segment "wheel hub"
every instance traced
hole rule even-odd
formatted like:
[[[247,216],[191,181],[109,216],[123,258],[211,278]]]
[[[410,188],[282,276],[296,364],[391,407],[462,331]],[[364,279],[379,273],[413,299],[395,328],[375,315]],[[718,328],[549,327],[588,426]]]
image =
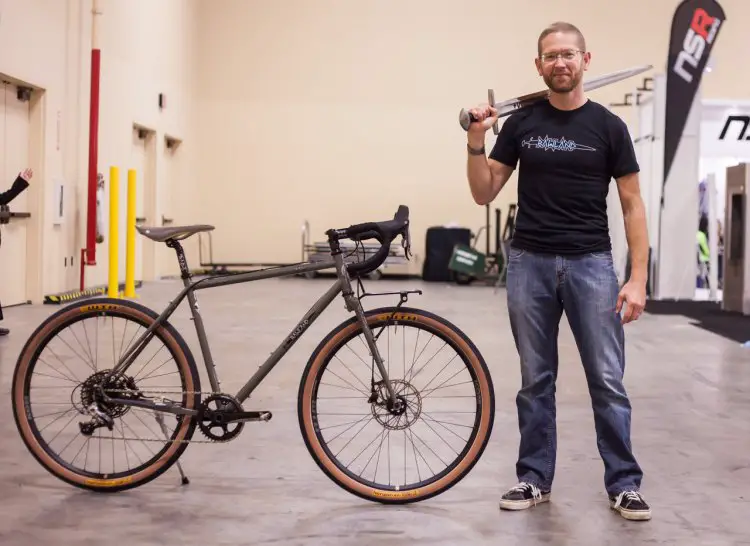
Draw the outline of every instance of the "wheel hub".
[[[386,428],[393,430],[402,430],[408,428],[418,420],[421,413],[422,401],[418,391],[408,382],[401,380],[392,380],[391,383],[396,395],[395,400],[391,400],[383,382],[378,383],[378,400],[371,404],[372,413],[376,420]]]
[[[93,374],[75,388],[71,395],[71,402],[74,408],[84,415],[89,415],[93,417],[90,421],[78,423],[82,434],[91,435],[98,427],[105,426],[111,430],[115,419],[122,417],[130,411],[130,406],[106,401],[105,396],[131,400],[141,398],[133,377],[118,375],[107,378],[111,370],[102,370]]]
[[[103,370],[93,374],[75,388],[71,396],[71,401],[74,407],[81,413],[88,414],[92,405],[113,419],[121,417],[130,410],[130,406],[106,401],[103,395],[130,400],[140,398],[134,378],[126,376],[114,376],[106,379],[111,370]]]

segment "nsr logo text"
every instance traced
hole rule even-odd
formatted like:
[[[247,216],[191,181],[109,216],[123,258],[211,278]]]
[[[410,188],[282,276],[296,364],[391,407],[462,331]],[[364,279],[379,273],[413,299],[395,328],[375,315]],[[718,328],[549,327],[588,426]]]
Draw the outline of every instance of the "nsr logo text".
[[[725,140],[728,131],[733,122],[739,123],[742,127],[738,130],[737,140],[750,140],[750,135],[746,136],[747,130],[750,123],[750,116],[740,115],[729,115],[719,136],[719,140]]]
[[[722,21],[715,17],[711,17],[704,9],[698,9],[694,12],[691,24],[687,31],[683,41],[683,48],[678,55],[673,68],[676,74],[682,78],[690,84],[695,76],[688,69],[687,65],[696,70],[703,56],[707,46],[713,43],[717,32]]]

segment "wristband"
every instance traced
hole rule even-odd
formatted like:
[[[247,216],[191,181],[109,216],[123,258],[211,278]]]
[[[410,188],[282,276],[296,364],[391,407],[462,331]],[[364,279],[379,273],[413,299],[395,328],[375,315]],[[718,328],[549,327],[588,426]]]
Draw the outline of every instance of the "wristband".
[[[485,147],[484,145],[479,149],[472,148],[467,142],[467,149],[469,154],[474,155],[484,155],[485,153]]]

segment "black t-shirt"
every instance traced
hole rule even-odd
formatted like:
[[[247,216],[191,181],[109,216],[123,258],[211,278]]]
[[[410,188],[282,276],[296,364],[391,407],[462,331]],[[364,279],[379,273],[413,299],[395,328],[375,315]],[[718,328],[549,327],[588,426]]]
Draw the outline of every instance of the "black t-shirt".
[[[511,245],[516,248],[551,254],[574,255],[611,249],[606,200],[611,180],[640,170],[626,124],[619,117],[600,104],[590,100],[575,110],[566,111],[557,109],[546,100],[513,114],[503,124],[489,157],[514,168],[518,165],[518,211],[514,236]]]

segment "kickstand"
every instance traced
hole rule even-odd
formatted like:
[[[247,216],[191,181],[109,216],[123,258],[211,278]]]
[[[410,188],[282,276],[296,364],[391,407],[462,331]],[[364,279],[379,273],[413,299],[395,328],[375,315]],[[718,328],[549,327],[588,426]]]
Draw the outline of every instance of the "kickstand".
[[[170,439],[169,438],[164,421],[163,415],[159,412],[155,412],[155,417],[161,428],[164,435],[166,439]],[[190,484],[189,480],[185,474],[179,461],[177,461],[176,465],[181,476],[181,483],[184,485]]]

